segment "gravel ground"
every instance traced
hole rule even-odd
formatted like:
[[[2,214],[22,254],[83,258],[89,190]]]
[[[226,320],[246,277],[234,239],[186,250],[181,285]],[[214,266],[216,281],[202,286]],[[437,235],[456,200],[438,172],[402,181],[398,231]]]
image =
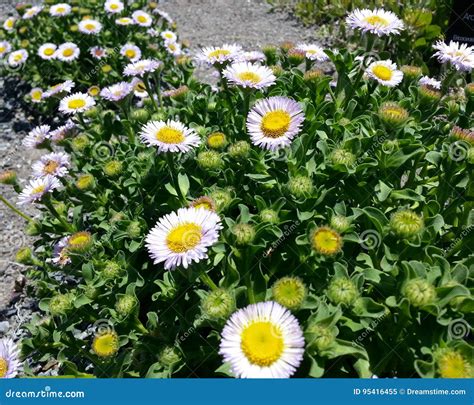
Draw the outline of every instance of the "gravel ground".
[[[267,44],[278,44],[284,41],[296,42],[314,40],[320,43],[326,44],[318,40],[315,28],[305,28],[285,12],[272,12],[270,6],[263,0],[166,0],[160,2],[159,8],[168,12],[177,23],[181,41],[187,41],[193,51],[202,46],[218,46],[224,43],[239,43],[248,50],[256,50],[260,46]],[[31,244],[32,240],[23,234],[25,222],[0,203],[0,336],[10,336],[17,340],[24,334],[19,328],[22,323],[30,319],[32,312],[36,310],[36,304],[33,299],[26,296],[23,288],[25,267],[14,262],[15,253],[22,246]],[[26,150],[21,146],[21,141],[31,126],[30,119],[24,116],[18,103],[14,98],[15,89],[11,92],[5,91],[5,84],[0,77],[0,154],[0,171],[7,169],[15,169],[20,179],[27,179],[30,174],[31,163],[39,157],[41,152]],[[17,0],[0,0],[0,17],[10,13]],[[0,185],[0,193],[10,201],[16,204],[16,195],[9,186]],[[28,211],[29,216],[35,215],[34,211]]]

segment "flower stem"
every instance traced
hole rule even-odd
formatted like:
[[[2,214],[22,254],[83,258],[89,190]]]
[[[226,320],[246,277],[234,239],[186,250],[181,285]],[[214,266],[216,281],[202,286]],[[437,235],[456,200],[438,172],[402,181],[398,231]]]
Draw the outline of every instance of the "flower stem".
[[[151,99],[155,112],[159,112],[159,109],[155,99],[147,76],[145,75],[143,79],[143,80],[146,90],[148,94]]]
[[[1,201],[9,208],[18,215],[26,220],[30,222],[33,222],[33,219],[25,214],[14,206],[9,202],[1,195],[0,196],[0,201]]]
[[[177,171],[174,162],[172,154],[173,153],[167,152],[165,154],[166,161],[168,165],[172,182],[177,194],[178,198],[182,203],[186,204],[186,199],[182,194],[177,178],[176,173]]]
[[[207,285],[210,289],[214,291],[218,289],[217,285],[216,285],[205,271],[202,271],[199,276],[199,277],[203,283]]]
[[[45,199],[44,203],[46,207],[50,210],[51,214],[57,219],[66,230],[72,233],[76,231],[75,227],[71,224],[64,220],[64,219],[57,211],[54,206],[49,199]]]

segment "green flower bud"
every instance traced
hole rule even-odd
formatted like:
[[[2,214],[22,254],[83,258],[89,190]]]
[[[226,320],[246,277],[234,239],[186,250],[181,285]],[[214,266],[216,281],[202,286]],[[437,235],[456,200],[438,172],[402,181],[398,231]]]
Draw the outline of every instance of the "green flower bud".
[[[304,334],[308,349],[315,349],[318,351],[323,351],[328,349],[335,341],[336,337],[333,331],[329,328],[325,326],[316,324],[310,324]]]
[[[474,164],[474,147],[470,147],[468,151],[467,159],[470,164]]]
[[[230,191],[226,189],[214,189],[209,195],[210,198],[214,201],[216,205],[217,211],[223,211],[229,207],[232,202],[233,198],[233,197]]]
[[[67,207],[65,203],[63,202],[57,202],[53,204],[53,205],[55,209],[58,214],[63,215],[67,214]]]
[[[131,239],[135,239],[139,237],[142,233],[141,226],[140,222],[136,221],[132,221],[127,227],[126,231],[128,235]]]
[[[97,107],[93,107],[84,112],[84,116],[88,118],[95,118],[99,115],[99,111]]]
[[[106,261],[102,270],[102,275],[107,279],[115,279],[119,277],[123,272],[121,265],[114,261]]]
[[[347,278],[334,278],[330,283],[327,290],[327,295],[330,301],[337,305],[340,304],[344,306],[349,306],[353,304],[359,295],[358,291],[353,281]]]
[[[419,279],[412,279],[407,282],[404,287],[403,293],[411,304],[416,307],[420,307],[431,303],[435,300],[436,296],[436,292],[434,286],[430,284],[427,280]]]
[[[81,152],[83,151],[89,146],[90,142],[86,134],[80,134],[71,139],[71,145],[72,149],[76,152]]]
[[[15,259],[16,259],[16,262],[23,264],[29,265],[33,263],[33,258],[31,249],[28,247],[22,247],[17,251]]]
[[[171,346],[166,346],[161,352],[159,356],[159,361],[163,366],[168,367],[180,362],[181,360],[181,356],[177,349],[176,348]]]
[[[137,299],[132,295],[126,294],[127,295],[122,295],[117,301],[115,305],[115,308],[118,313],[123,316],[127,316],[131,314],[136,310],[138,303]]]
[[[423,218],[410,209],[406,209],[404,210],[400,210],[394,213],[391,218],[390,223],[391,230],[398,236],[404,238],[410,238],[415,236],[421,233],[424,227],[424,223]]]
[[[199,153],[196,159],[198,164],[202,169],[209,170],[216,170],[221,169],[224,163],[220,154],[215,151],[212,150],[208,151],[203,151]]]
[[[167,114],[164,112],[160,112],[152,114],[151,119],[155,121],[165,121],[167,118]]]
[[[275,300],[275,301],[291,310],[296,310],[300,308],[304,301],[306,296],[306,287],[302,280],[296,277],[283,277],[275,282],[272,288],[272,294]]]
[[[314,189],[313,183],[310,177],[302,175],[296,175],[289,180],[288,184],[288,188],[291,194],[298,198],[310,196]]]
[[[466,97],[470,99],[474,98],[474,83],[469,83],[465,88],[465,93]]]
[[[92,300],[96,299],[97,298],[99,294],[99,290],[92,285],[88,284],[84,285],[86,286],[83,286],[84,295],[88,298]]]
[[[337,148],[332,151],[330,155],[331,162],[335,165],[341,165],[350,166],[354,165],[354,164],[356,160],[356,156],[351,152],[341,148]]]
[[[378,112],[380,119],[384,123],[389,127],[397,127],[402,125],[406,122],[409,117],[409,114],[407,110],[401,107],[395,102],[384,102],[381,106]]]
[[[268,67],[272,70],[272,73],[277,77],[279,77],[285,73],[285,71],[281,66],[277,65],[272,65]]]
[[[321,79],[325,77],[325,75],[323,71],[319,69],[314,69],[306,72],[305,73],[303,77],[304,81],[308,83],[318,83]]]
[[[15,171],[11,170],[8,170],[1,173],[0,174],[0,184],[13,185],[15,185],[17,182],[17,175]]]
[[[90,233],[85,231],[81,231],[74,234],[69,237],[67,247],[68,251],[75,253],[84,253],[88,251],[92,247],[93,241],[92,237]]]
[[[277,52],[277,48],[273,45],[267,45],[262,48],[262,52],[263,52],[267,60],[270,63],[275,60]]]
[[[67,314],[71,310],[73,309],[73,304],[74,296],[70,293],[65,294],[57,294],[53,296],[50,300],[49,305],[49,312],[54,316],[58,316]]]
[[[224,289],[218,289],[210,292],[202,301],[202,311],[205,316],[211,320],[226,319],[234,312],[235,308],[235,301],[233,295],[228,291]]]
[[[91,174],[84,174],[79,176],[75,184],[78,189],[82,191],[90,190],[96,187],[94,186],[96,185],[94,176]]]
[[[459,114],[460,109],[460,105],[454,100],[449,100],[446,104],[449,118],[452,119],[456,118]]]
[[[135,121],[139,122],[140,123],[146,123],[150,116],[150,115],[147,109],[141,108],[142,109],[137,109],[133,110],[131,114],[131,118]]]
[[[406,65],[400,66],[400,70],[404,73],[404,77],[411,81],[413,81],[419,78],[422,74],[422,70],[420,67],[416,66]]]
[[[213,199],[209,197],[205,196],[203,196],[196,199],[189,203],[190,208],[191,207],[198,208],[203,208],[207,210],[215,212],[216,210],[216,205]]]
[[[243,223],[239,224],[235,224],[232,230],[232,231],[236,239],[237,246],[238,245],[247,245],[252,243],[255,238],[255,229],[252,225]]]
[[[330,223],[330,227],[336,231],[340,233],[344,233],[345,232],[349,229],[351,225],[351,221],[345,216],[341,215],[333,215],[331,218]]]
[[[300,65],[305,59],[305,52],[294,48],[289,50],[287,54],[288,60],[291,65],[296,66]]]
[[[290,41],[285,41],[281,43],[280,46],[281,51],[286,54],[287,53],[292,49],[295,48],[295,43]]]
[[[229,154],[232,158],[237,159],[245,159],[249,154],[251,149],[251,145],[246,141],[239,141],[229,146],[228,151]]]
[[[217,107],[217,103],[215,102],[210,102],[212,101],[208,102],[207,109],[210,113],[211,112],[215,111]]]
[[[115,177],[119,175],[122,171],[123,167],[122,162],[121,162],[117,160],[113,160],[108,162],[104,165],[103,170],[106,175],[111,177]]]
[[[271,223],[275,224],[279,223],[279,217],[278,212],[272,209],[263,209],[260,213],[260,220],[265,223]]]
[[[425,85],[421,85],[419,88],[419,93],[421,101],[425,104],[431,104],[438,103],[440,100],[442,95],[440,91],[436,90]]]
[[[210,148],[215,149],[221,149],[225,147],[227,143],[227,140],[225,134],[221,132],[215,132],[210,134],[207,138],[207,144]]]
[[[36,236],[40,234],[41,233],[41,229],[42,227],[40,223],[36,221],[28,221],[25,231],[27,235],[32,236]]]

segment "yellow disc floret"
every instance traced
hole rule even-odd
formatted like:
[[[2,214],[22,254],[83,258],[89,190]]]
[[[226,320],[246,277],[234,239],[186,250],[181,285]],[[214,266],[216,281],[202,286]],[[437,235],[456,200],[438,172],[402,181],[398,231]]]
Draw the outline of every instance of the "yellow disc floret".
[[[176,253],[183,253],[190,250],[194,248],[198,245],[201,240],[202,236],[202,229],[199,225],[192,223],[187,223],[179,225],[170,231],[166,239],[167,245],[170,250]]]
[[[241,348],[250,363],[263,367],[268,367],[278,360],[279,360],[283,352],[284,346],[284,340],[280,329],[272,323],[267,321],[253,322],[243,330],[241,336]]]

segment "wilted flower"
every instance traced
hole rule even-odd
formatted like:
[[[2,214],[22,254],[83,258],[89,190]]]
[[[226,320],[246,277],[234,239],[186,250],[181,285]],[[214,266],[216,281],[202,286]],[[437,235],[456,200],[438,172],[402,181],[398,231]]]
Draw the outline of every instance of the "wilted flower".
[[[202,196],[192,201],[189,205],[190,207],[197,208],[203,208],[212,211],[216,211],[216,205],[213,199],[207,196]]]
[[[430,87],[438,90],[441,89],[441,82],[433,78],[431,78],[427,76],[424,76],[419,79],[419,84],[422,85]]]
[[[90,48],[89,52],[93,58],[100,60],[108,56],[107,54],[107,50],[104,48],[99,46],[95,46],[91,48]]]
[[[451,348],[443,348],[435,352],[434,356],[439,374],[441,378],[474,378],[474,370],[469,360],[464,357],[459,351]]]
[[[68,244],[69,236],[67,236],[60,239],[54,246],[53,257],[51,260],[53,264],[59,267],[63,267],[72,262],[67,249]]]
[[[0,173],[0,184],[13,185],[17,183],[17,173],[13,170],[7,170]]]
[[[470,144],[474,145],[474,131],[473,131],[469,129],[464,129],[458,126],[454,126],[451,132],[451,136],[456,139],[461,141],[465,141],[469,143]]]

